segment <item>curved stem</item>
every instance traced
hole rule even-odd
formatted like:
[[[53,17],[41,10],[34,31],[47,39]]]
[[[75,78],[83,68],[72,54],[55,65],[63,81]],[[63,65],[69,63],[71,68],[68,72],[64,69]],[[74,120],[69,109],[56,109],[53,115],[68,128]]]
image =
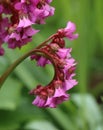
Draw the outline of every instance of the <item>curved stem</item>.
[[[35,48],[38,49],[42,47],[55,36],[57,34],[54,34],[52,35],[47,39],[39,45]]]
[[[24,60],[34,52],[32,51],[31,51],[27,53],[23,55],[23,56],[18,59],[12,64],[11,65],[4,73],[0,78],[0,89],[1,87],[11,72]]]
[[[35,52],[39,52],[41,51],[37,49],[40,49],[42,47],[50,40],[55,36],[55,34],[51,36],[46,40],[34,49],[28,52],[14,62],[4,73],[0,78],[0,88],[1,88],[3,84],[11,72],[23,61],[29,56],[35,53]]]

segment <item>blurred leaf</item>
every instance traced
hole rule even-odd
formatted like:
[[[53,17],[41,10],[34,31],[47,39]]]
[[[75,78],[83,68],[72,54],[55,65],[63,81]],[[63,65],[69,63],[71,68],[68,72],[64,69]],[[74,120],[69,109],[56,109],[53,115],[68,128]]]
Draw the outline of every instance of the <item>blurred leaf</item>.
[[[100,96],[98,95],[101,94],[102,91],[103,93],[103,82],[101,82],[97,84],[94,88],[90,89],[90,92],[96,97]]]
[[[5,82],[5,83],[1,90],[0,91],[0,109],[9,110],[15,110],[19,102],[21,93],[21,87],[22,89],[21,85],[18,80],[14,80],[13,78],[9,78],[9,80]]]
[[[7,59],[3,57],[0,57],[0,75],[4,72],[8,65]]]
[[[63,130],[75,130],[76,128],[76,127],[71,120],[70,118],[69,120],[69,115],[65,114],[63,111],[58,108],[53,108],[55,109],[47,109],[47,110],[55,119],[59,124],[61,127],[62,125]]]
[[[17,121],[16,116],[17,115],[14,116],[13,112],[7,111],[2,111],[4,110],[0,111],[0,130],[17,130],[19,128],[20,124],[21,123]]]
[[[98,128],[103,128],[102,119],[102,114],[99,107],[98,106],[93,97],[89,94],[73,94],[75,95],[71,95],[73,96],[71,97],[75,104],[77,105],[79,109],[79,113],[77,114],[79,114],[77,120],[79,121],[77,122],[83,125],[86,121],[87,125],[87,129],[93,130],[97,130]],[[81,116],[83,113],[83,117]],[[99,129],[101,130],[103,129]]]
[[[10,109],[6,110],[0,110],[0,130],[16,130],[20,128],[20,130],[22,130],[24,125],[25,124],[32,120],[37,119],[43,119],[44,121],[45,117],[45,116],[43,112],[39,109],[35,107],[31,104],[31,100],[30,100],[29,96],[23,96],[20,101],[18,105],[15,110],[11,111],[11,109],[9,110]],[[23,92],[25,92],[24,90],[26,89],[24,87]],[[23,94],[26,95],[28,94]]]
[[[103,103],[103,96],[101,96],[101,99]]]
[[[98,0],[94,0],[94,4],[95,10],[94,9],[96,17],[95,21],[96,27],[97,31],[96,29],[97,33],[98,34],[100,34],[98,36],[100,40],[99,44],[102,50],[103,50],[103,17],[102,16],[103,12],[102,8],[103,10],[103,1],[101,0],[96,1]]]
[[[29,130],[27,129],[32,130],[58,130],[53,124],[45,120],[38,120],[30,122],[25,126],[25,130]]]

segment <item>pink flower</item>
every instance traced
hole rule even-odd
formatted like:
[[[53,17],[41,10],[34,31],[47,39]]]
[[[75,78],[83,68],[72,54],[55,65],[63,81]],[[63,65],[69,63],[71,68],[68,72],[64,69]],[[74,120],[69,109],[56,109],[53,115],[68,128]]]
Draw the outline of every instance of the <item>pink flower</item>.
[[[71,54],[72,49],[70,48],[65,48],[65,43],[63,38],[66,37],[70,39],[72,38],[75,39],[76,34],[73,34],[76,28],[75,29],[75,24],[68,22],[67,27],[63,29],[61,29],[54,35],[53,39],[50,43],[48,46],[48,44],[42,47],[40,51],[46,55],[46,53],[48,57],[49,55],[49,60],[51,60],[53,65],[55,69],[54,77],[53,79],[47,86],[43,87],[38,87],[34,90],[30,91],[32,92],[31,94],[37,95],[36,99],[34,100],[33,104],[38,106],[39,107],[48,107],[53,108],[57,107],[57,105],[67,100],[69,100],[70,95],[66,93],[69,90],[76,85],[77,85],[78,82],[74,79],[73,78],[75,75],[74,70],[75,72],[76,67],[76,63],[74,58],[72,58],[70,52]],[[39,55],[35,55],[37,54],[31,56],[31,59],[35,59],[36,60],[38,65],[41,66],[45,66],[47,63],[48,65],[48,59],[45,58]],[[60,44],[63,43],[62,45]]]
[[[32,103],[32,104],[37,106],[40,107],[44,107],[45,103],[45,100],[44,99],[39,97],[38,95],[33,102]]]
[[[69,99],[69,95],[67,94],[65,94],[65,96],[56,97],[54,98],[52,97],[47,99],[47,101],[45,105],[44,104],[45,107],[56,108],[58,104],[62,104],[61,103],[68,100]]]
[[[64,28],[65,36],[66,37],[71,40],[73,40],[77,38],[78,38],[78,34],[72,34],[76,31],[76,27],[74,23],[70,22],[68,22],[66,28]]]
[[[48,98],[44,106],[47,107],[55,108],[57,105],[69,99],[69,95],[65,93],[65,92],[62,88],[58,87],[60,88],[56,88],[55,93],[52,97],[48,97]]]
[[[75,74],[71,74],[69,78],[64,81],[63,88],[65,91],[69,90],[73,87],[79,83],[74,79],[71,77],[75,76]]]
[[[28,17],[30,21],[32,21],[35,25],[35,23],[44,24],[45,23],[45,19],[50,16],[54,15],[54,8],[49,5],[52,1],[50,0],[45,1],[35,0],[30,0],[28,5],[27,1],[26,3],[26,0],[24,2],[24,0],[20,2],[17,2],[15,5],[15,9],[20,10],[23,14],[27,14]]]
[[[32,25],[33,24],[28,18],[24,17],[22,19],[21,18],[17,27],[23,27],[24,28]]]
[[[51,0],[12,0],[9,2],[5,2],[5,5],[3,1],[0,2],[0,43],[1,54],[5,53],[4,52],[1,46],[2,46],[3,42],[5,45],[5,41],[8,45],[8,47],[13,49],[17,47],[20,48],[24,45],[31,41],[32,41],[32,36],[36,34],[38,31],[39,30],[34,30],[32,26],[34,24],[43,24],[45,23],[45,19],[50,16],[54,15],[54,8],[50,6],[50,3],[53,1]]]
[[[20,48],[24,45],[31,41],[32,39],[32,35],[36,34],[38,31],[39,30],[34,30],[30,25],[29,27],[23,28],[18,28],[12,33],[6,36],[5,41],[6,42],[8,43],[8,47],[13,49],[17,47]]]
[[[37,65],[43,67],[47,64],[51,64],[51,62],[46,58],[42,56],[34,55],[32,55],[31,58],[31,60],[35,60],[34,59],[37,61]]]
[[[72,49],[70,48],[66,49],[68,48],[60,48],[60,50],[59,48],[57,52],[56,52],[59,57],[65,59],[63,58],[70,57],[71,57],[70,53]]]
[[[58,31],[59,35],[63,37],[67,37],[69,40],[73,40],[77,38],[78,38],[78,34],[74,34],[75,30],[76,32],[76,28],[75,24],[70,21],[67,23],[67,24],[66,28],[62,29],[59,29]]]
[[[41,56],[38,60],[37,65],[40,66],[44,67],[45,65],[50,63],[49,60],[44,57]]]
[[[66,73],[67,73],[68,70],[72,67],[76,65],[75,60],[72,58],[68,58],[70,59],[65,59],[64,62],[65,63],[64,66],[63,72]]]
[[[41,7],[43,8],[35,8],[30,14],[30,20],[35,23],[40,24],[45,24],[45,19],[50,16],[54,15],[54,8],[50,6],[47,4],[46,4]]]

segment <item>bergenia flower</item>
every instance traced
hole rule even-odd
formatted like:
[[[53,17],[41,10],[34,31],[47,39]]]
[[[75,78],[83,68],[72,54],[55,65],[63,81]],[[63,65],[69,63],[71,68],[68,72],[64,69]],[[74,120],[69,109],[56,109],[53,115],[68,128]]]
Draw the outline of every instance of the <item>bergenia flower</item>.
[[[20,48],[24,45],[31,41],[32,41],[32,36],[38,32],[38,30],[34,30],[31,26],[29,26],[25,28],[18,28],[20,27],[16,28],[16,30],[15,31],[5,37],[5,42],[9,43],[8,44],[8,47],[13,49],[17,47]]]
[[[32,41],[32,36],[36,34],[39,31],[35,29],[33,29],[32,25],[39,24],[43,24],[45,23],[45,19],[49,17],[50,16],[54,15],[54,8],[50,6],[50,2],[51,4],[52,0],[14,0],[10,1],[4,0],[0,2],[0,45],[1,53],[0,55],[2,55],[4,54],[4,50],[1,46],[6,42],[8,45],[8,47],[13,49],[17,47],[20,48],[28,43]]]
[[[78,33],[74,34],[75,30],[76,32],[76,28],[75,24],[70,21],[67,23],[67,24],[66,28],[62,29],[59,29],[58,31],[62,37],[65,37],[69,39],[69,40],[73,40],[77,38],[78,38],[79,34],[78,36]]]
[[[70,57],[71,56],[70,53],[72,49],[70,48],[62,48],[58,49],[58,51],[56,53],[59,57],[65,59],[66,57]]]
[[[54,36],[52,40],[49,44],[50,45],[45,45],[44,47],[40,49],[41,52],[50,57],[49,59],[52,65],[53,63],[55,70],[54,79],[47,85],[45,87],[41,86],[31,90],[30,94],[36,95],[36,97],[32,103],[32,104],[37,106],[40,107],[48,107],[53,108],[57,107],[58,104],[60,104],[65,101],[69,100],[70,96],[67,92],[69,90],[79,83],[74,78],[75,74],[74,72],[76,68],[76,63],[74,58],[72,58],[71,54],[72,48],[67,48],[65,47],[65,43],[63,39],[65,37],[69,38],[71,41],[71,36],[74,40],[78,34],[73,34],[76,28],[74,24],[72,22],[68,22],[67,27],[63,29],[59,29],[57,33]],[[34,58],[37,62],[37,65],[44,67],[48,62],[47,58],[46,58],[41,55],[35,54],[36,55],[31,55],[31,59],[34,60]]]
[[[72,34],[76,31],[76,27],[75,24],[69,21],[67,24],[66,28],[64,30],[65,34],[65,38],[66,37],[71,40],[73,40],[77,38],[78,38],[78,34]]]
[[[20,27],[25,28],[29,26],[33,25],[33,24],[28,18],[24,17],[20,19],[17,27],[19,28]]]

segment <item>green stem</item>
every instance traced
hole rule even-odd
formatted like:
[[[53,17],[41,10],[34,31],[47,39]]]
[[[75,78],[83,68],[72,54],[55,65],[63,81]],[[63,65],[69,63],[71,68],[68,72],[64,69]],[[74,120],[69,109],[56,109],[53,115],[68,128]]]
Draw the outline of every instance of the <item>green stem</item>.
[[[29,52],[25,54],[21,57],[18,59],[12,64],[11,65],[4,73],[0,78],[0,88],[1,88],[3,84],[11,72],[24,60],[34,52],[32,51]]]
[[[51,36],[46,40],[34,49],[28,52],[22,56],[18,59],[12,64],[11,65],[4,73],[0,78],[0,88],[1,88],[3,84],[11,72],[13,72],[14,69],[23,61],[29,56],[35,53],[36,52],[38,52],[38,48],[39,49],[44,46],[47,42],[53,38],[55,34]]]

